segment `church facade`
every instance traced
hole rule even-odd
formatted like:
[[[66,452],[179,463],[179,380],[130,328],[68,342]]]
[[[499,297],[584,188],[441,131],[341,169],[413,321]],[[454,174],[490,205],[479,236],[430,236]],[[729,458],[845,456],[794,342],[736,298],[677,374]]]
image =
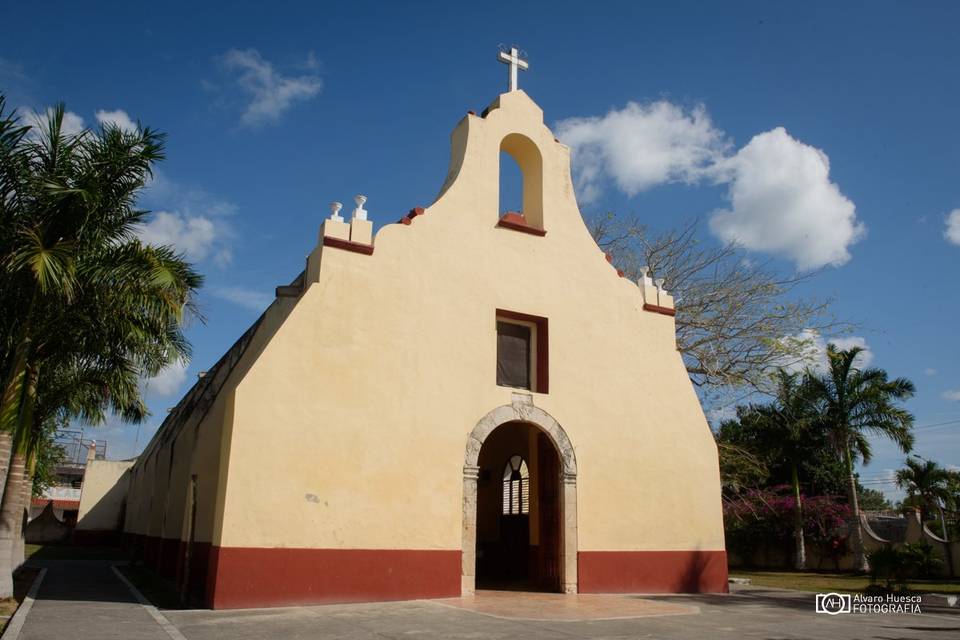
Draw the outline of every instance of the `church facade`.
[[[348,221],[335,206],[301,275],[284,287],[261,317],[176,406],[133,467],[124,519],[125,537],[147,564],[177,583],[186,599],[215,608],[461,596],[480,588],[523,588],[570,593],[727,591],[717,449],[675,343],[673,300],[646,277],[637,284],[619,275],[591,238],[574,198],[569,151],[544,124],[542,109],[514,85],[479,115],[468,113],[453,130],[450,170],[436,201],[373,233],[361,199]],[[515,159],[523,175],[523,211],[503,215],[498,208],[501,152]]]

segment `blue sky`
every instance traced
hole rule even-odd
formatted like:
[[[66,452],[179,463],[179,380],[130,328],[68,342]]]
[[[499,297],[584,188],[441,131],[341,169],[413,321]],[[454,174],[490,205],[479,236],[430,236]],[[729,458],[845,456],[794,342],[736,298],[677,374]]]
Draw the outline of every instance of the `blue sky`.
[[[705,240],[739,239],[759,258],[772,258],[786,273],[802,267],[824,267],[806,292],[836,298],[835,313],[861,324],[851,338],[869,347],[872,363],[916,382],[917,452],[945,464],[960,465],[960,350],[957,338],[960,211],[960,137],[957,127],[960,4],[944,2],[664,3],[295,3],[47,3],[40,21],[35,8],[18,2],[4,8],[7,26],[0,44],[0,85],[11,105],[39,111],[62,99],[78,124],[137,121],[168,132],[167,158],[143,203],[157,214],[143,236],[180,246],[208,277],[200,300],[208,321],[188,328],[196,353],[187,370],[171,370],[147,389],[154,417],[140,429],[112,424],[101,429],[113,456],[127,456],[141,448],[199,371],[209,368],[269,302],[274,287],[299,273],[331,199],[347,203],[362,191],[375,224],[393,222],[411,207],[431,202],[447,172],[449,132],[466,110],[480,110],[505,88],[505,68],[494,60],[499,43],[520,43],[531,63],[519,83],[543,108],[548,123],[574,148],[578,193],[585,214],[609,210],[636,214],[652,227],[666,228],[700,216]],[[904,456],[880,442],[863,478],[884,480]]]

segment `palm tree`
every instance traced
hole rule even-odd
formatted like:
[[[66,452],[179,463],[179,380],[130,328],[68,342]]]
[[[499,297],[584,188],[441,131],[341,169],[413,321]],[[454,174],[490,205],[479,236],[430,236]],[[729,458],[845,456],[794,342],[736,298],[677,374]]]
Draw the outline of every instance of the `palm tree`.
[[[800,375],[781,368],[775,373],[776,393],[773,403],[761,405],[752,405],[741,416],[741,421],[750,421],[763,435],[764,447],[769,453],[771,460],[789,467],[794,503],[795,569],[800,570],[806,569],[806,560],[803,524],[803,510],[799,472],[800,465],[809,458],[811,450],[822,440],[808,389]]]
[[[864,547],[854,470],[854,464],[858,457],[865,465],[870,462],[872,453],[868,435],[878,435],[891,439],[905,452],[909,452],[913,443],[912,425],[914,416],[897,404],[913,395],[915,386],[905,378],[889,380],[886,371],[876,368],[860,369],[855,366],[855,359],[864,350],[857,346],[843,351],[832,344],[827,347],[828,371],[823,375],[809,375],[810,391],[818,401],[823,422],[835,449],[845,465],[848,482],[847,493],[852,515],[852,534],[855,556],[855,567],[863,572],[869,569]]]
[[[147,415],[137,380],[154,375],[169,363],[189,357],[189,346],[182,333],[183,322],[194,310],[192,299],[203,279],[169,247],[146,247],[135,238],[135,230],[147,212],[136,209],[136,198],[150,176],[152,165],[163,157],[163,135],[142,127],[130,132],[111,126],[70,136],[62,130],[64,107],[54,108],[45,124],[29,135],[12,114],[5,114],[0,96],[0,289],[5,297],[0,309],[0,361],[3,365],[0,404],[0,489],[4,493],[0,514],[0,598],[9,595],[11,547],[22,525],[24,472],[30,467],[37,433],[52,416],[102,422],[108,410],[131,422]]]
[[[921,506],[922,520],[927,520],[933,512],[937,512],[942,521],[944,537],[947,533],[942,507],[949,499],[949,487],[950,473],[934,461],[920,459],[914,455],[905,460],[906,467],[897,471],[896,476],[897,486],[906,491],[908,496],[915,499]]]

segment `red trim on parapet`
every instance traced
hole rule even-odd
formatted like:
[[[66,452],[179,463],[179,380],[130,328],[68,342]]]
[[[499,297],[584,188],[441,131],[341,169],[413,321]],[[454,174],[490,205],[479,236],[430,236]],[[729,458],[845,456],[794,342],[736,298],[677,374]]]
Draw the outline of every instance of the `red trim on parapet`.
[[[546,235],[546,231],[529,225],[522,214],[514,212],[509,212],[500,218],[497,224],[498,227],[509,229],[542,237]]]
[[[404,216],[398,221],[399,224],[410,225],[415,217],[420,216],[425,214],[425,209],[422,207],[416,207],[412,209]]]
[[[228,548],[212,547],[208,577],[208,606],[215,609],[345,602],[364,602],[429,598],[459,597],[461,589],[461,550],[296,549],[292,548]]]
[[[721,550],[713,551],[690,550],[686,551],[582,551],[578,553],[578,593],[728,593],[728,576],[726,552]]]
[[[643,307],[644,310],[653,312],[669,316],[676,316],[676,310],[672,308],[664,307],[647,303],[645,303]]]
[[[622,278],[626,277],[624,272],[620,269],[615,267],[613,264],[613,256],[609,253],[605,253],[604,255],[607,262],[611,264],[616,270],[617,275]]]
[[[324,236],[323,241],[323,246],[328,246],[366,255],[372,255],[374,251],[374,246],[362,243],[358,243],[344,240],[328,236]]]

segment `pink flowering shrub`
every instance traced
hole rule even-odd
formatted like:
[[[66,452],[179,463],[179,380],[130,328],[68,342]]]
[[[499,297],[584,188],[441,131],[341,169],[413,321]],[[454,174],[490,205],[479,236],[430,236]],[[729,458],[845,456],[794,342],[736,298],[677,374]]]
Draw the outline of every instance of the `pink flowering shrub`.
[[[727,548],[747,563],[759,554],[779,554],[788,562],[794,551],[794,527],[795,499],[789,486],[778,486],[770,488],[748,490],[724,499],[724,519]],[[847,524],[850,513],[848,505],[833,496],[801,496],[805,542],[808,550],[815,549],[821,557],[837,559],[847,553]]]

